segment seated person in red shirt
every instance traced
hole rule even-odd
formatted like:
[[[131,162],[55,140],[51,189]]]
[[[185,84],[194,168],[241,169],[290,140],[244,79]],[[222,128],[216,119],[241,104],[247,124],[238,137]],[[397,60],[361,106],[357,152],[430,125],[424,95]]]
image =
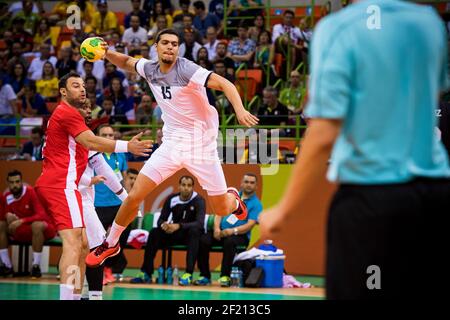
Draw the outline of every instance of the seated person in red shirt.
[[[8,238],[21,242],[31,242],[33,251],[33,265],[31,275],[34,278],[41,278],[40,263],[44,241],[55,237],[56,233],[56,229],[50,217],[45,211],[37,197],[34,190],[31,186],[24,185],[22,181],[22,175],[20,171],[15,170],[8,173],[7,177],[7,181],[9,188],[1,197],[2,207],[0,210],[0,258],[3,265],[0,269],[0,275],[7,276],[14,273],[8,250]]]

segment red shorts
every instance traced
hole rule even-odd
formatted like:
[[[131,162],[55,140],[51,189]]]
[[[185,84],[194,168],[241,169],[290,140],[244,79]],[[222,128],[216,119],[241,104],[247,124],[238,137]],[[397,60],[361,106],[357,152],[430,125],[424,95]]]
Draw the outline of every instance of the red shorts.
[[[58,231],[66,229],[83,228],[85,227],[84,223],[83,214],[82,199],[79,190],[61,189],[42,187],[35,187],[36,194],[46,210],[52,217]]]
[[[12,239],[19,242],[31,242],[32,240],[32,229],[31,224],[33,223],[25,223],[27,224],[22,224],[18,227],[17,227]],[[54,238],[56,235],[56,229],[52,224],[45,222],[47,226],[44,232],[45,241]]]

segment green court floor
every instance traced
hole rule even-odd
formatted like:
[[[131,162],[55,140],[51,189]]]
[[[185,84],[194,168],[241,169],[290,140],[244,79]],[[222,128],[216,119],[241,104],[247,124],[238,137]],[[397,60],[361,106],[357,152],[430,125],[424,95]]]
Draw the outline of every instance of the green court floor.
[[[181,288],[176,286],[165,286],[158,289],[158,285],[130,285],[127,280],[123,282],[105,286],[104,289],[104,299],[107,300],[312,300],[323,299],[323,297],[317,294],[317,289],[276,289],[277,293],[269,292],[256,292],[252,289],[243,289],[221,288],[217,286],[197,287],[192,287],[192,290],[185,287]],[[55,300],[59,299],[59,287],[56,278],[56,273],[54,268],[50,268],[50,276],[46,276],[41,280],[33,280],[25,278],[16,278],[0,279],[0,300]],[[323,287],[323,279],[320,277],[295,277],[301,282],[309,282],[318,287]],[[138,270],[132,269],[127,269],[124,274],[126,280],[135,275]],[[213,281],[218,279],[219,275],[217,272],[212,274]]]

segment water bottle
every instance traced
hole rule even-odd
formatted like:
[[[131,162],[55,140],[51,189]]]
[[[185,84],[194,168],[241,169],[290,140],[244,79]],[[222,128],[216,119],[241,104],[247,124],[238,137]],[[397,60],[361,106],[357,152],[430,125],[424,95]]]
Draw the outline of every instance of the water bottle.
[[[161,265],[158,269],[158,284],[163,284],[164,282],[164,267]]]
[[[243,275],[243,271],[240,269],[237,270],[238,274],[239,284],[239,288],[243,288],[244,286]]]
[[[231,281],[231,287],[236,288],[240,287],[239,286],[239,278],[238,269],[236,267],[232,267],[231,276],[230,275]]]
[[[173,273],[172,269],[173,270],[171,266],[170,265],[167,269],[167,279],[166,283],[171,285],[172,283],[173,285]]]
[[[179,279],[179,271],[176,265],[175,264],[175,268],[173,270],[173,285],[178,285]]]

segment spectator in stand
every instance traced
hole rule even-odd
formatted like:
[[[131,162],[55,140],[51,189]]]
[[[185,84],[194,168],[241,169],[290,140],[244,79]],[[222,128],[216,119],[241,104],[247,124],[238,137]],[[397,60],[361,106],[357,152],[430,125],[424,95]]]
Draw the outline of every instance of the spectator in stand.
[[[116,69],[116,66],[107,60],[105,60],[104,63],[105,70],[105,74],[103,80],[103,88],[108,88],[110,84],[110,81],[114,78],[118,78],[122,81],[122,85],[127,88],[128,88],[128,82],[126,78],[124,73]]]
[[[155,38],[159,31],[160,31],[167,28],[167,19],[165,15],[160,15],[156,18],[156,22],[148,33],[148,39],[152,41],[150,42],[153,43],[154,38]],[[150,52],[150,56],[152,56],[151,50]],[[156,55],[156,51],[155,49],[155,53]]]
[[[259,124],[263,126],[265,125],[276,126],[282,126],[288,124],[288,117],[290,113],[288,108],[284,105],[278,101],[277,90],[271,86],[267,86],[263,91],[263,104],[258,110],[258,116],[260,120]],[[279,130],[280,136],[285,136],[288,132],[284,129]]]
[[[47,101],[56,102],[59,95],[58,83],[58,79],[53,64],[48,61],[44,63],[42,70],[42,75],[40,79],[36,81],[36,89],[39,94]]]
[[[0,117],[3,116],[11,116],[17,114],[17,97],[13,90],[12,86],[6,83],[6,77],[0,75]]]
[[[237,5],[240,11],[239,16],[256,16],[260,14],[263,14],[263,8],[260,8],[264,5],[262,0],[239,0]]]
[[[35,31],[37,26],[38,22],[40,19],[39,15],[36,13],[32,12],[33,8],[33,1],[31,0],[22,0],[22,10],[17,13],[16,17],[18,17],[23,18],[25,22],[24,25],[24,30],[33,35]]]
[[[104,60],[100,60],[93,62],[94,63],[88,61],[83,58],[82,58],[78,61],[77,66],[77,73],[78,73],[84,78],[88,76],[94,76],[97,80],[99,89],[103,88],[103,79],[105,76],[105,62]]]
[[[74,4],[74,0],[64,0],[57,3],[54,6],[51,12],[50,20],[53,21],[64,21],[68,15],[67,10],[67,9],[70,5]]]
[[[214,65],[213,63],[214,72],[220,75],[228,80],[233,83],[234,83],[235,79],[234,76],[227,72],[227,68],[225,63],[224,60],[218,59],[219,60],[215,60]]]
[[[57,61],[56,66],[58,77],[59,78],[63,77],[63,76],[71,71],[76,71],[77,67],[77,63],[72,59],[72,48],[69,46],[65,46],[67,47],[62,47],[60,50],[61,58]]]
[[[201,34],[193,25],[193,19],[191,15],[185,15],[183,18],[183,24],[184,28],[182,28],[179,32],[180,37],[180,41],[183,41],[184,37],[184,30],[187,30],[192,29],[194,33],[194,37],[195,41],[201,44],[203,43],[203,38]]]
[[[197,52],[196,60],[197,64],[200,60],[201,59],[205,61],[207,66],[208,66],[207,70],[212,70],[212,63],[210,62],[208,50],[204,47],[200,47],[200,48]]]
[[[216,55],[216,48],[220,41],[217,38],[217,32],[215,27],[211,26],[207,28],[206,35],[206,41],[204,45],[208,52],[209,60],[212,61],[215,59]]]
[[[98,119],[104,118],[106,117],[110,118],[111,117],[114,115],[114,103],[112,97],[108,96],[104,96],[102,104],[102,110],[99,111],[98,115]]]
[[[219,113],[219,118],[223,112],[220,111],[224,110],[225,114],[230,114],[231,112],[231,106],[229,101],[226,97],[222,92],[216,91],[216,101],[215,106]],[[230,82],[234,83],[235,79],[234,76],[227,73],[227,69],[224,61],[222,60],[216,60],[213,65],[214,71],[214,72],[230,81]]]
[[[33,41],[33,51],[39,51],[40,46],[44,44],[52,45],[52,40],[51,38],[49,20],[46,18],[41,18],[37,24],[37,29],[34,36]]]
[[[226,72],[229,76],[234,77],[235,70],[234,67],[234,62],[231,58],[227,56],[228,49],[228,45],[224,42],[221,42],[217,45],[216,50],[216,55],[212,62],[214,63],[219,60],[223,62],[226,68]]]
[[[300,52],[303,47],[301,40],[304,36],[301,32],[299,28],[293,25],[293,21],[295,16],[294,12],[291,10],[286,10],[283,14],[283,23],[274,25],[273,30],[272,38],[272,42],[275,44],[276,52],[281,53],[286,56],[289,49],[291,50],[291,66],[293,66],[300,60],[301,56]]]
[[[0,1],[0,34],[2,34],[9,28],[11,21],[11,14],[8,10],[8,3],[4,1]]]
[[[169,12],[165,12],[163,3],[160,1],[156,1],[154,5],[154,9],[152,12],[152,13],[150,21],[150,26],[153,27],[156,22],[157,17],[161,15],[165,16],[167,21],[167,27],[169,28],[171,27],[173,23],[173,19]]]
[[[144,2],[143,7],[144,11],[149,12],[151,13],[155,11],[155,7],[157,2],[154,0],[144,0]],[[160,1],[157,1],[162,3],[163,13],[166,14],[171,14],[173,10],[173,8],[170,0],[158,0]]]
[[[181,31],[183,28],[183,19],[184,15],[188,15],[191,16],[192,20],[193,20],[195,16],[195,12],[191,11],[190,8],[191,1],[189,0],[179,0],[179,2],[180,10],[178,10],[174,11],[173,16],[173,28],[178,31]]]
[[[152,122],[153,117],[152,98],[148,95],[143,95],[141,101],[141,102],[137,108],[136,113],[136,123],[142,125],[147,124],[151,124]]]
[[[267,75],[267,72],[269,72],[269,80],[272,84],[275,80],[274,68],[273,64],[274,56],[274,51],[275,51],[274,47],[271,43],[271,37],[269,31],[263,30],[259,35],[258,40],[258,44],[256,48],[254,61],[253,68],[257,69],[261,69],[263,72],[263,79],[266,79]]]
[[[56,234],[56,229],[51,219],[45,211],[42,205],[37,197],[33,188],[28,185],[24,185],[21,172],[15,170],[8,173],[7,180],[9,190],[3,194],[2,202],[4,205],[3,212],[0,213],[0,257],[4,266],[0,272],[4,277],[13,274],[13,269],[8,252],[8,238],[17,241],[26,243],[31,242],[33,251],[33,258],[31,276],[34,278],[41,278],[41,272],[40,267],[43,245],[44,241],[54,238]]]
[[[48,115],[49,113],[44,98],[37,92],[36,85],[34,81],[30,81],[29,83],[25,85],[24,89],[24,93],[21,99],[22,103],[21,114],[24,117],[31,117]]]
[[[101,112],[102,108],[98,105],[97,98],[95,93],[89,92],[86,91],[86,95],[89,100],[90,100],[92,112],[91,113],[91,119],[94,120],[98,119],[99,117],[99,113]],[[93,79],[95,79],[94,77]]]
[[[184,32],[184,41],[179,47],[179,56],[195,62],[195,58],[197,57],[198,50],[203,46],[201,44],[195,41],[194,35],[194,31],[191,29],[185,29]]]
[[[129,51],[131,51],[131,47],[136,45],[140,46],[139,45],[147,43],[148,38],[146,29],[140,26],[140,19],[139,15],[132,15],[130,18],[130,28],[126,29],[123,35],[122,40],[128,48]]]
[[[14,17],[12,21],[12,29],[11,27],[12,39],[13,43],[18,42],[22,43],[23,48],[23,52],[31,52],[33,48],[33,38],[31,34],[24,29],[25,20],[21,17]]]
[[[302,111],[301,107],[303,98],[304,98],[305,92],[301,82],[301,74],[295,70],[290,73],[290,86],[281,90],[279,98],[279,101],[283,104],[287,106],[289,110],[295,114],[300,114]]]
[[[204,2],[199,0],[194,2],[193,4],[195,12],[195,17],[193,21],[194,26],[201,34],[204,39],[206,36],[206,32],[208,27],[212,26],[216,28],[219,35],[222,31],[222,24],[219,18],[215,15],[211,13],[206,13],[206,8]]]
[[[86,35],[88,34],[84,32],[84,29],[74,29],[74,33],[73,33],[71,41],[72,47],[73,49],[78,48],[80,47],[82,42],[89,36]],[[75,53],[75,50],[74,51]]]
[[[256,42],[258,42],[259,37],[260,33],[264,31],[268,31],[265,26],[265,19],[263,15],[261,14],[260,14],[256,16],[254,20],[254,25],[249,28],[249,38]]]
[[[143,10],[141,10],[141,0],[131,0],[132,7],[132,11],[130,13],[125,16],[124,23],[125,28],[127,29],[131,26],[130,23],[131,16],[135,15],[139,16],[139,18],[140,26],[146,29],[150,28],[149,27],[149,14]]]
[[[108,89],[110,95],[113,100],[114,106],[114,111],[115,115],[128,115],[131,111],[133,114],[133,120],[134,118],[134,104],[133,97],[129,97],[125,94],[125,90],[120,79],[121,78],[113,78]]]
[[[50,55],[50,45],[46,44],[44,44],[40,46],[40,57],[36,58],[33,59],[28,69],[28,79],[36,81],[42,78],[43,67],[46,62],[50,62],[54,68],[56,66],[57,58],[53,56]]]
[[[225,0],[211,0],[209,3],[209,13],[212,14],[216,15],[219,20],[222,21],[223,21],[224,17],[224,4]],[[229,7],[230,0],[226,0],[227,4],[228,9]]]
[[[243,19],[239,24],[238,31],[238,38],[231,41],[228,47],[228,51],[227,56],[231,58],[234,61],[236,69],[241,63],[245,63],[249,64],[252,59],[255,52],[256,46],[255,42],[248,38],[248,28]]]
[[[9,74],[9,76],[7,79],[7,83],[9,83],[12,87],[17,96],[18,99],[21,99],[23,95],[25,90],[24,87],[28,84],[30,80],[27,77],[25,66],[20,62],[18,62],[14,64],[13,72]]]
[[[26,70],[29,66],[29,62],[23,57],[23,48],[22,43],[16,42],[12,44],[12,46],[11,51],[8,57],[8,60],[6,65],[7,67],[7,71],[10,75],[14,70],[14,68],[17,63],[20,63],[24,65],[24,66]]]
[[[108,10],[108,5],[106,0],[98,0],[97,5],[98,12],[95,13],[92,19],[92,23],[91,25],[92,29],[97,35],[101,36],[105,36],[109,35],[115,31],[117,31],[119,26],[118,25],[117,17],[114,12]]]
[[[93,76],[88,76],[83,80],[85,81],[85,85],[86,93],[87,94],[91,93],[95,95],[97,103],[97,104],[101,104],[102,98],[103,100],[103,96],[102,92],[98,87],[97,79]],[[94,107],[92,108],[92,112],[94,111]],[[95,104],[91,105],[93,106],[95,106]]]
[[[39,161],[43,160],[42,154],[42,150],[44,142],[44,133],[41,127],[34,127],[31,132],[31,137],[30,141],[25,142],[20,153],[24,158],[26,160]]]
[[[95,14],[95,8],[91,1],[89,0],[76,0],[76,4],[80,9],[82,25],[82,28],[83,26],[91,24],[93,17]]]

